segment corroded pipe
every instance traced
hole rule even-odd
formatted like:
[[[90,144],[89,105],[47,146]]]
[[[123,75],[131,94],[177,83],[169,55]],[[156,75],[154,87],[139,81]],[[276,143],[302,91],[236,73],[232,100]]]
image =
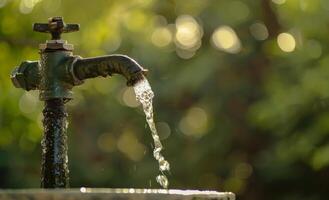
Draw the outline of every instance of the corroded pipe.
[[[101,76],[105,77],[109,75],[110,76],[113,74],[120,74],[124,76],[127,80],[127,85],[130,86],[134,85],[137,81],[143,79],[143,75],[148,71],[140,66],[136,61],[131,58],[127,56],[118,54],[113,55],[87,58],[78,58],[73,64],[73,69],[75,78],[82,80],[96,77]]]
[[[41,188],[65,188],[69,187],[69,172],[68,168],[67,145],[67,138],[66,131],[68,122],[67,121],[67,113],[64,105],[65,101],[62,99],[51,99],[45,101],[45,107],[43,111],[44,119],[43,118],[44,133],[43,138],[41,143],[42,147],[42,166],[41,171],[42,175],[41,180]]]

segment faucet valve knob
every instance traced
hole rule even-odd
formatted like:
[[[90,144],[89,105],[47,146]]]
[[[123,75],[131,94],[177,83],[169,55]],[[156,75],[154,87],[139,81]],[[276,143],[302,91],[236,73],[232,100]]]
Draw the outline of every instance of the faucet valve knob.
[[[65,24],[63,20],[63,17],[53,17],[48,19],[48,23],[34,23],[33,26],[33,30],[37,32],[50,33],[52,36],[52,40],[60,40],[61,38],[61,34],[63,33],[67,33],[72,32],[79,31],[79,24]]]

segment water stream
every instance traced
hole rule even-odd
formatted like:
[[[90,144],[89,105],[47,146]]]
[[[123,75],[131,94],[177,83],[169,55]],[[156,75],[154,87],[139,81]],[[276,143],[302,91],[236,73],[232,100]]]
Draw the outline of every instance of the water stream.
[[[154,96],[154,94],[149,83],[146,78],[145,78],[138,82],[134,85],[134,89],[136,96],[137,101],[139,101],[142,105],[144,112],[146,116],[146,120],[148,124],[151,131],[154,143],[154,147],[153,154],[154,158],[158,161],[159,165],[159,171],[162,173],[156,177],[156,181],[164,188],[167,188],[169,183],[167,178],[164,172],[169,172],[170,168],[170,164],[169,163],[164,157],[161,153],[161,151],[163,148],[154,122],[153,115],[153,107],[152,100]]]

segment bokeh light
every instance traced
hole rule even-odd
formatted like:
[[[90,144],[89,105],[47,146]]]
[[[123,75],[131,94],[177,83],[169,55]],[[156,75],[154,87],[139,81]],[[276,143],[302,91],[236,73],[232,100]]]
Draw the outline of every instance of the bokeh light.
[[[43,7],[45,11],[46,12],[50,14],[53,14],[57,12],[61,5],[61,0],[47,0],[43,1]]]
[[[245,186],[245,181],[236,177],[233,177],[226,179],[223,186],[225,191],[226,190],[229,188],[236,194],[240,194],[243,190]]]
[[[144,153],[146,149],[144,145],[138,141],[135,134],[128,129],[121,134],[118,140],[117,145],[118,149],[123,153],[130,159],[134,161],[138,161],[142,159],[144,155]]]
[[[129,12],[125,13],[123,20],[124,23],[128,30],[135,32],[137,32],[145,30],[146,25],[149,19],[148,18],[146,14],[140,10],[134,10],[133,12]]]
[[[312,167],[317,170],[324,168],[325,166],[329,164],[329,159],[328,154],[329,156],[329,146],[324,146],[326,147],[319,148],[315,153],[312,160]]]
[[[235,32],[231,27],[227,26],[221,26],[215,30],[212,36],[212,41],[217,48],[226,52],[231,53],[238,53],[241,49],[241,45],[240,41]]]
[[[287,0],[272,0],[273,3],[280,5],[284,4],[286,1]]]
[[[168,27],[157,27],[152,34],[151,39],[152,42],[155,46],[160,47],[164,47],[168,45],[172,42],[173,36],[172,38],[172,34]]]
[[[19,8],[21,13],[26,14],[30,13],[30,11],[31,13],[36,4],[42,1],[43,0],[21,0],[20,2],[20,6]]]
[[[322,47],[320,43],[316,40],[308,40],[305,44],[305,48],[308,53],[309,57],[315,59],[319,58],[322,54]]]
[[[8,2],[8,0],[0,0],[0,8],[5,6]]]
[[[136,100],[136,97],[134,91],[132,87],[129,87],[125,89],[122,95],[122,99],[125,105],[129,106],[130,107],[137,107],[141,104]]]
[[[36,111],[39,101],[38,97],[35,93],[29,92],[25,92],[20,99],[19,103],[19,107],[22,112],[26,114],[29,114],[34,112],[35,111]]]
[[[19,27],[15,26],[12,25],[15,24],[15,19],[10,17],[4,17],[2,20],[1,27],[2,33],[7,34],[5,35],[9,35],[13,34],[19,30]],[[2,43],[1,46],[3,45],[7,45],[9,44]]]
[[[101,150],[108,153],[113,151],[116,150],[116,146],[117,142],[113,135],[114,134],[108,133],[104,133],[99,136],[97,140],[97,144],[100,149]]]
[[[231,16],[229,17],[236,23],[242,22],[246,20],[250,15],[250,10],[248,6],[244,1],[232,0],[228,2],[228,13],[225,13]],[[233,12],[229,14],[230,11],[232,11]]]
[[[192,17],[188,15],[181,15],[183,16],[179,16],[176,20],[176,31],[175,38],[176,44],[179,48],[186,49],[193,49],[198,46],[201,41],[202,34],[202,30],[200,26],[196,20]]]
[[[196,52],[192,50],[192,51],[181,49],[177,48],[176,50],[176,54],[181,58],[185,59],[189,59],[193,57],[194,56]]]
[[[282,51],[287,52],[291,52],[295,50],[296,44],[295,38],[289,33],[280,33],[277,38],[277,41],[278,45]]]
[[[242,179],[246,179],[250,177],[253,171],[253,169],[251,165],[247,163],[243,162],[241,163],[239,163],[235,168],[234,172],[236,177]]]
[[[208,127],[208,116],[205,110],[199,107],[193,107],[189,109],[187,113],[181,120],[179,124],[179,127],[182,132],[186,135],[189,136],[200,137],[207,133],[206,132]]]
[[[162,140],[166,139],[170,136],[171,132],[171,129],[169,125],[167,124],[169,123],[163,122],[158,122],[157,121],[156,126],[160,139]]]
[[[263,23],[259,22],[255,22],[257,23],[253,23],[250,27],[250,32],[255,39],[258,40],[265,40],[267,39],[269,35],[268,31],[266,27]]]

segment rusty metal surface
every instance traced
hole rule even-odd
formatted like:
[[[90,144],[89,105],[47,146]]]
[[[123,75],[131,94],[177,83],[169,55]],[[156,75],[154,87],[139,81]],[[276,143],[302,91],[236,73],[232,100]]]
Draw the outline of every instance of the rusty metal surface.
[[[69,73],[68,69],[74,58],[72,55],[72,52],[66,51],[56,51],[52,52],[42,52],[40,62],[40,73],[41,79],[39,87],[40,93],[40,100],[46,100],[50,99],[57,98],[71,99],[73,94],[71,90],[73,86],[73,82]]]
[[[75,76],[81,80],[101,76],[105,77],[109,75],[110,76],[113,74],[119,74],[124,76],[127,80],[127,85],[130,86],[134,85],[137,81],[143,79],[145,74],[148,71],[142,67],[134,60],[126,55],[115,54],[113,55],[103,56],[87,58],[79,59],[74,63],[74,68]]]
[[[16,88],[22,88],[28,91],[37,89],[40,82],[39,66],[39,62],[37,61],[25,61],[20,64],[20,66],[15,68],[12,72],[10,77],[12,81],[12,82]]]
[[[52,35],[52,40],[58,40],[61,38],[61,34],[63,33],[67,33],[72,32],[79,31],[80,26],[78,25],[80,24],[66,24],[63,19],[63,17],[53,17],[48,19],[48,23],[35,23],[33,26],[33,30],[38,32],[49,33]]]
[[[205,191],[191,190],[175,190],[153,189],[113,189],[101,188],[97,189],[89,188],[81,188],[79,189],[66,189],[44,190],[33,189],[27,190],[0,190],[0,200],[8,199],[9,200],[26,200],[24,199],[35,200],[93,200],[160,200],[235,200],[235,194],[228,192]]]
[[[41,180],[41,188],[65,188],[69,186],[69,172],[68,168],[67,141],[67,135],[66,131],[68,122],[67,121],[67,114],[64,103],[65,103],[63,99],[53,99],[45,101],[45,107],[43,111],[44,120],[43,118],[44,133],[43,138],[41,143],[42,147],[42,157]]]

